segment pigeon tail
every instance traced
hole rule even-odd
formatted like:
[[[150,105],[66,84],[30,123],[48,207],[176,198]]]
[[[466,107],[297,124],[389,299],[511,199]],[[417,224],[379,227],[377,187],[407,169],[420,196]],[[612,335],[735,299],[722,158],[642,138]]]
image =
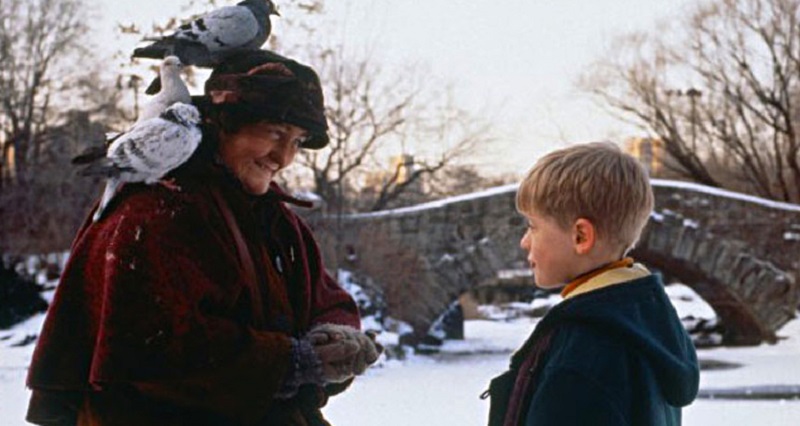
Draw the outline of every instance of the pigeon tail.
[[[148,95],[155,95],[159,93],[161,91],[162,87],[161,77],[157,75],[151,82],[146,89],[145,92]]]
[[[97,176],[112,178],[119,176],[121,172],[130,170],[130,168],[123,168],[116,166],[110,158],[97,158],[95,161],[87,165],[86,167],[79,171],[79,175],[86,177]]]
[[[122,132],[108,132],[105,134],[106,140],[105,138],[105,143],[106,147],[108,146],[114,141],[120,137],[125,133]]]
[[[76,165],[82,165],[92,163],[106,156],[106,152],[107,148],[104,146],[91,146],[86,149],[78,155],[71,159],[71,164]]]
[[[133,58],[142,58],[161,59],[172,54],[174,47],[174,40],[168,38],[159,40],[149,45],[135,49],[132,55]]]
[[[119,186],[120,186],[121,182],[117,179],[112,178],[107,181],[105,188],[100,201],[96,210],[93,216],[93,221],[95,222],[99,221],[106,209],[116,193]]]

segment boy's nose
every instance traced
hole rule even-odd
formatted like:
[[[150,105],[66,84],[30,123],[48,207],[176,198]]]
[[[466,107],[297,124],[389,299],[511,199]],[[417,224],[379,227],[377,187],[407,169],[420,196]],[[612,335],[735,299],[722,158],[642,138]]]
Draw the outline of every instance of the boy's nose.
[[[527,251],[528,249],[528,232],[526,231],[520,241],[520,246],[522,249]]]

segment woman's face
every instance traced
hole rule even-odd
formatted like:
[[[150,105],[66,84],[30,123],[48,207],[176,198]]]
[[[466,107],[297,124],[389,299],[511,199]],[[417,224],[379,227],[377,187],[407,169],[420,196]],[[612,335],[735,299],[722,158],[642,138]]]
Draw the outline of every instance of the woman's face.
[[[233,134],[222,133],[220,137],[219,154],[224,163],[240,181],[247,192],[256,195],[265,194],[269,189],[269,185],[275,175],[281,170],[291,164],[301,145],[309,136],[307,131],[294,125],[261,122],[246,125]]]

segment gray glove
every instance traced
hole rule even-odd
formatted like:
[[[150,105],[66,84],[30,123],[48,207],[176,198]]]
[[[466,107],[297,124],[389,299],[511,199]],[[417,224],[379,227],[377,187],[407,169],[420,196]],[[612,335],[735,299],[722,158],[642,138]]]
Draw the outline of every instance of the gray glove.
[[[353,358],[357,357],[361,349],[358,343],[349,339],[340,339],[330,340],[320,343],[320,339],[309,333],[307,338],[311,343],[316,354],[321,363],[323,377],[327,383],[340,383],[352,378],[355,374],[349,366]]]
[[[336,383],[345,381],[354,376],[347,363],[358,354],[360,348],[355,342],[342,340],[321,345],[313,345],[308,337],[298,339],[292,338],[291,362],[292,362],[289,372],[280,389],[276,392],[275,397],[279,399],[289,399],[296,395],[301,385],[308,384],[323,385],[327,383]]]
[[[376,362],[383,348],[373,340],[376,336],[363,333],[350,326],[334,324],[321,324],[311,329],[307,336],[312,345],[316,347],[322,347],[337,342],[346,342],[355,343],[358,348],[357,352],[348,359],[343,359],[332,367],[350,372],[351,376],[361,374],[366,370],[368,366]]]

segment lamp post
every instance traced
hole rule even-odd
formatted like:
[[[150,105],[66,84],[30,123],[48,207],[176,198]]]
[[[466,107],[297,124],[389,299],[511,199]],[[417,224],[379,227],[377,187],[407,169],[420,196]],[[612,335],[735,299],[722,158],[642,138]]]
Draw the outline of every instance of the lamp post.
[[[697,115],[696,106],[697,98],[702,97],[702,92],[699,90],[692,87],[688,89],[684,94],[689,97],[691,108],[691,122],[692,144],[692,148],[693,152],[697,153],[696,144],[696,121]]]
[[[688,96],[690,104],[691,136],[691,147],[693,152],[697,152],[696,141],[697,108],[697,99],[702,96],[702,92],[694,87],[691,87],[685,91],[672,89],[665,90],[666,96]]]

